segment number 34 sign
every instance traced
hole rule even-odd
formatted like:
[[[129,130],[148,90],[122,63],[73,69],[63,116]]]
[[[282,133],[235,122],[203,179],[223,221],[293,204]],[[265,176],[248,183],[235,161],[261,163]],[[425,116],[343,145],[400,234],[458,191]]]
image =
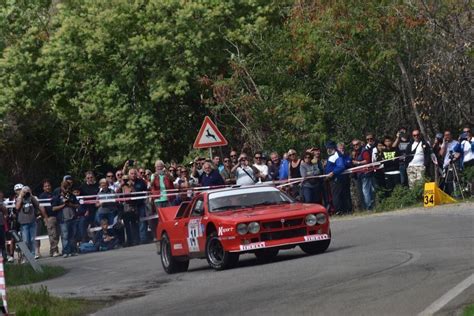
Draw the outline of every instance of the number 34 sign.
[[[424,190],[423,198],[423,202],[425,207],[432,207],[436,205],[456,202],[457,201],[437,187],[436,183],[432,182],[430,183],[425,183]]]
[[[435,204],[435,193],[433,190],[429,190],[424,192],[424,206],[427,207],[434,206]]]

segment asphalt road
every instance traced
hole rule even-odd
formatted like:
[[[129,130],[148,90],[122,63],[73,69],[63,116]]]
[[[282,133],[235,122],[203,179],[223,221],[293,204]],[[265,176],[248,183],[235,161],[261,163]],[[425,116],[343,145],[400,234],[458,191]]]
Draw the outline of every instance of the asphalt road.
[[[209,269],[206,260],[192,260],[189,272],[170,276],[164,273],[153,245],[122,249],[106,253],[97,253],[64,259],[43,259],[43,263],[58,264],[72,270],[63,277],[45,282],[51,292],[60,295],[112,300],[111,306],[99,311],[96,315],[238,315],[242,314],[259,315],[301,314],[322,315],[416,315],[423,311],[451,289],[474,273],[474,203],[438,207],[428,210],[422,208],[368,216],[338,219],[332,222],[333,241],[326,254],[308,256],[298,249],[282,251],[275,262],[267,264],[258,264],[253,255],[245,255],[236,269],[218,272]],[[450,315],[466,304],[474,302],[474,286],[471,285],[442,308],[437,314]]]

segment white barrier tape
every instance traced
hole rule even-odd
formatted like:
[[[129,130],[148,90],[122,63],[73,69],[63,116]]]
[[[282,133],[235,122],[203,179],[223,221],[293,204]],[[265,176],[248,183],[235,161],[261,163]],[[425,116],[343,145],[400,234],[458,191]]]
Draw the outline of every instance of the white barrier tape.
[[[83,196],[78,196],[77,198],[80,204],[113,203],[142,200],[149,198],[158,198],[164,196],[160,194],[153,195],[150,191],[141,191],[139,192],[117,193],[95,195]],[[408,157],[413,155],[406,155],[380,161],[351,168],[346,170],[341,174],[365,173],[374,172],[384,167],[382,163]],[[248,187],[246,186],[237,186],[234,184],[230,185],[207,186],[203,187],[194,187],[183,189],[172,189],[166,190],[166,196],[175,196],[188,193],[191,191],[198,193],[201,191],[224,188],[239,187]],[[274,185],[278,185],[279,188],[295,184],[307,180],[317,178],[324,178],[328,175],[322,175],[316,176],[295,178],[286,180],[268,181],[255,184]],[[15,208],[15,201],[5,201],[4,204],[7,208]],[[40,206],[47,207],[51,206],[51,203],[40,203]],[[38,202],[50,202],[52,199],[39,199]],[[136,197],[127,195],[142,195]],[[103,199],[107,197],[114,197],[111,199]]]
[[[43,236],[38,236],[34,239],[38,241],[42,240],[46,240],[49,239],[49,236],[47,235],[41,235]]]

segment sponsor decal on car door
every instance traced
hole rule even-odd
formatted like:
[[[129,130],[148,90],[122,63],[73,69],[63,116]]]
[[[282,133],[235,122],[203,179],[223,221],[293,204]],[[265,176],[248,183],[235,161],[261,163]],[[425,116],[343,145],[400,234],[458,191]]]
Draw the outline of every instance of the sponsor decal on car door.
[[[199,242],[198,238],[203,236],[203,232],[201,224],[201,219],[199,218],[193,218],[189,220],[188,229],[188,237],[187,239],[189,252],[198,252],[200,251]]]

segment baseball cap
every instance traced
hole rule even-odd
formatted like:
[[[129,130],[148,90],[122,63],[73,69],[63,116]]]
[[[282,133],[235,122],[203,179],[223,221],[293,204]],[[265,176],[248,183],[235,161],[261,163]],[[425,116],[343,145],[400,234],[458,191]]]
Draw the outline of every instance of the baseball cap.
[[[73,177],[70,175],[66,175],[63,177],[63,181],[72,180],[73,180]]]
[[[16,184],[14,186],[14,191],[23,189],[24,185],[20,183]]]
[[[328,141],[326,144],[326,148],[329,149],[335,149],[337,148],[337,144],[333,141]]]

